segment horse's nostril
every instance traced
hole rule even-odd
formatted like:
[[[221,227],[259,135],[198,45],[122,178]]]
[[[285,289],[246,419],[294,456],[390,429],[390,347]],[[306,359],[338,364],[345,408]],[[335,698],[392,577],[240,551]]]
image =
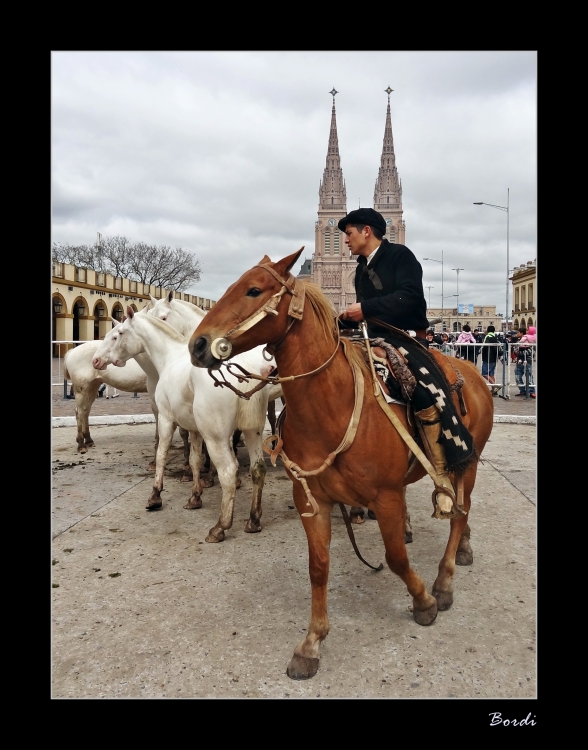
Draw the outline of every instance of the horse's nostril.
[[[200,355],[204,353],[207,347],[208,343],[206,337],[201,336],[194,342],[193,347],[193,351],[194,355]]]

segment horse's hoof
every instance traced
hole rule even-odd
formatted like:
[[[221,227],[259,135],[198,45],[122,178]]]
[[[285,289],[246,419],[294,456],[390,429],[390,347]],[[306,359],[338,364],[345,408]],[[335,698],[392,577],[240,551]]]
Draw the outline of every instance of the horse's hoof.
[[[437,603],[437,607],[439,611],[446,611],[452,606],[453,602],[453,592],[442,591],[438,591],[433,588],[433,594],[435,598]]]
[[[258,521],[252,521],[252,519],[248,519],[243,530],[247,533],[256,533],[262,531],[261,523]]]
[[[85,454],[87,451],[87,447],[85,446],[80,446],[82,447],[78,447],[78,452],[82,454]]]
[[[241,486],[242,482],[240,477],[237,477],[236,485],[236,489],[239,489]]]
[[[155,471],[156,469],[156,464],[153,460],[149,465],[148,464],[147,471]]]
[[[185,472],[180,479],[180,481],[185,483],[194,481],[193,480],[193,476],[191,472]]]
[[[405,530],[404,538],[405,544],[412,543],[413,541],[413,533],[411,532],[406,532]]]
[[[415,607],[413,610],[413,615],[416,622],[420,625],[427,626],[433,623],[436,618],[438,609],[436,600],[430,607],[423,610],[417,610]]]
[[[211,543],[216,543],[221,542],[225,539],[225,535],[223,529],[217,529],[214,526],[209,532],[205,540],[206,542]]]
[[[287,668],[286,674],[292,679],[298,680],[311,679],[316,673],[319,666],[319,658],[313,658],[303,657],[295,653],[292,658]]]
[[[205,477],[201,479],[201,486],[204,488],[209,488],[213,486],[214,485],[214,481],[213,477],[208,476],[210,477]]]
[[[473,552],[470,550],[462,550],[458,549],[456,555],[456,560],[455,558],[456,565],[464,566],[468,566],[473,564]]]
[[[90,441],[86,441],[85,445],[87,448],[91,448],[95,447],[95,444],[93,440]]]
[[[150,511],[154,511],[162,509],[162,502],[160,501],[158,502],[153,504],[149,504],[146,506],[146,510]]]
[[[365,522],[365,518],[363,516],[357,515],[352,515],[351,518],[351,523],[358,524],[362,524]]]
[[[376,520],[376,515],[372,510],[368,510],[368,518],[370,518],[372,520]]]
[[[182,507],[185,509],[200,509],[202,506],[202,501],[200,497],[196,497],[192,496],[188,502]]]

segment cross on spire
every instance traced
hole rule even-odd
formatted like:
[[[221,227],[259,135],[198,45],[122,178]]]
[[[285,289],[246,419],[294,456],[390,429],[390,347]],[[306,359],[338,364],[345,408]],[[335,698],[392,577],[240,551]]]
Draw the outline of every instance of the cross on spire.
[[[329,92],[333,97],[333,104],[334,106],[335,97],[337,93],[339,93],[335,88],[334,86],[333,89]]]
[[[390,101],[390,94],[395,90],[391,89],[388,85],[387,89],[384,90],[386,94],[387,92],[388,98],[388,104]]]

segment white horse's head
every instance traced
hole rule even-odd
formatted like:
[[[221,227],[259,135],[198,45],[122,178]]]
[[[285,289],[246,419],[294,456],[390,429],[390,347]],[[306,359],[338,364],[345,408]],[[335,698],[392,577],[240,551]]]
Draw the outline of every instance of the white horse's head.
[[[127,316],[119,326],[111,332],[109,358],[111,363],[117,367],[124,367],[129,359],[133,358],[145,351],[143,340],[137,334],[135,330],[134,322],[139,313],[135,313],[132,308],[127,307]]]
[[[112,320],[113,328],[107,333],[95,352],[92,362],[92,366],[97,370],[105,370],[111,362],[110,353],[114,336],[116,336],[121,324]]]

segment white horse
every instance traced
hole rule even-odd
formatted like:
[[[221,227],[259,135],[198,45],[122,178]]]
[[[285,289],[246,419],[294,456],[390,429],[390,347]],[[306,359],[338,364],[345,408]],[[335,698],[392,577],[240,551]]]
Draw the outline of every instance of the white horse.
[[[237,428],[242,431],[249,454],[253,493],[250,516],[245,526],[245,532],[261,531],[261,498],[266,470],[262,447],[262,438],[268,403],[268,387],[264,388],[251,396],[250,400],[244,400],[231,391],[216,387],[206,371],[192,366],[186,340],[167,324],[155,318],[135,314],[131,308],[127,308],[127,318],[111,336],[112,347],[108,357],[113,364],[122,367],[131,359],[142,353],[150,357],[159,374],[155,397],[158,412],[159,444],[156,456],[156,470],[153,489],[146,508],[153,511],[162,507],[161,494],[166,456],[176,424],[182,426],[190,432],[190,462],[193,478],[192,495],[184,508],[193,509],[202,507],[200,473],[202,440],[205,440],[211,458],[216,467],[222,489],[221,510],[219,520],[206,537],[206,542],[221,542],[225,537],[225,531],[232,526],[234,506],[238,475],[238,464],[231,445],[232,435]],[[232,359],[249,371],[265,374],[275,366],[273,358],[269,363],[262,354],[263,346]],[[244,391],[251,386],[240,385],[237,379],[227,375],[235,387]]]
[[[152,409],[154,404],[153,395],[157,381],[157,372],[148,364],[149,374],[136,362],[129,363],[129,367],[123,371],[119,368],[111,367],[98,371],[93,365],[93,360],[103,343],[102,341],[88,341],[67,352],[64,359],[64,369],[65,377],[72,382],[75,401],[78,452],[85,454],[89,447],[94,447],[95,443],[90,434],[89,423],[90,410],[97,396],[99,388],[103,383],[124,392],[149,393]],[[189,303],[171,299],[173,293],[159,301],[152,297],[149,305],[141,311],[168,321],[173,326],[187,335],[189,334],[189,323],[181,312],[189,306],[194,312],[199,311],[201,320],[205,313],[195,306]],[[156,418],[155,451],[158,442]],[[187,434],[184,439],[187,448]],[[120,324],[113,323],[113,328]]]

